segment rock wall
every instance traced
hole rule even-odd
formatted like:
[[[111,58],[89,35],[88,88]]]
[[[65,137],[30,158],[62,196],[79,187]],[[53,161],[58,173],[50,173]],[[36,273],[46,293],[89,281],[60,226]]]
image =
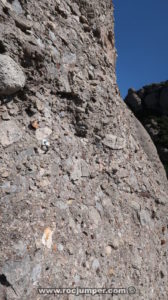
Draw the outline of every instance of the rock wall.
[[[125,101],[130,108],[146,129],[151,137],[157,149],[160,158],[164,166],[168,177],[168,81],[159,83],[148,85],[137,91],[130,89],[126,98]]]
[[[167,286],[168,274],[166,250],[167,244],[167,218],[166,213],[168,205],[167,180],[154,146],[145,130],[127,108],[120,97],[116,83],[115,66],[116,53],[114,43],[113,7],[111,0],[101,1],[43,0],[38,2],[22,0],[6,1],[0,0],[0,60],[1,96],[0,117],[0,178],[1,182],[0,217],[1,226],[0,237],[0,299],[4,300],[23,299],[48,299],[47,294],[40,295],[38,288],[84,287],[82,288],[126,288],[125,299],[129,299],[131,292],[136,299],[167,299],[168,290]],[[63,294],[58,299],[76,299],[74,295]],[[112,299],[109,294],[94,296],[95,299]],[[152,151],[156,155],[156,161],[149,155]],[[49,299],[56,299],[51,294]],[[81,294],[79,299],[86,299]]]

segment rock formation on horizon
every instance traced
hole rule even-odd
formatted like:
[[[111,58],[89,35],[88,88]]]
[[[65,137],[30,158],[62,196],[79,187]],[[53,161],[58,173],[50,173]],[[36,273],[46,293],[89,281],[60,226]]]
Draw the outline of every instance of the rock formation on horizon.
[[[126,288],[129,294],[115,296],[119,299],[167,299],[168,292],[167,239],[167,218],[168,200],[167,179],[155,147],[147,132],[126,106],[119,94],[115,71],[116,53],[114,39],[113,8],[111,0],[60,0],[41,1],[11,0],[0,0],[0,121],[0,226],[0,300],[55,299],[55,296],[40,295],[37,288],[73,288],[77,287],[90,288]],[[76,299],[76,296],[63,294],[58,299]],[[111,295],[100,295],[94,296],[95,299],[111,299]],[[85,295],[80,295],[78,299],[86,299]],[[87,300],[94,297],[89,294]]]
[[[128,94],[125,99],[126,104],[128,105],[135,115],[143,125],[146,129],[151,137],[157,149],[160,158],[165,168],[168,177],[168,81],[164,81],[166,82],[157,83],[145,86],[141,89],[137,91],[133,90],[134,89],[129,89]]]

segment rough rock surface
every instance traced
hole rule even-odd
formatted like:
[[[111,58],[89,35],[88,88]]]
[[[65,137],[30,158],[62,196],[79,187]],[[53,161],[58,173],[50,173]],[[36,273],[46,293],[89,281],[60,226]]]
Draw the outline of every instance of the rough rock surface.
[[[0,235],[0,300],[29,299],[55,299],[55,296],[39,295],[38,287],[46,287],[121,288],[135,287],[136,295],[117,295],[116,299],[167,299],[168,290],[167,243],[167,214],[168,202],[166,177],[152,141],[143,127],[139,130],[140,125],[134,116],[128,109],[120,97],[116,83],[115,68],[116,53],[114,43],[113,10],[111,0],[99,1],[76,0],[4,1],[0,2],[0,53],[10,56],[21,65],[27,78],[25,88],[14,95],[1,98],[1,121],[0,126],[2,134],[0,148],[0,178],[1,182],[0,215],[1,228]],[[58,299],[76,299],[76,295],[57,295]],[[95,295],[93,299],[111,299],[111,295]],[[151,152],[155,154],[157,159],[153,160]],[[78,299],[86,299],[84,295],[80,295]],[[87,300],[94,296],[88,295]]]
[[[146,129],[150,135],[153,141],[156,146],[159,156],[164,166],[168,177],[168,81],[167,81],[156,84],[145,86],[141,89],[137,91],[133,90],[134,89],[129,89],[128,94],[125,100],[126,103],[134,113],[135,115],[140,121]]]
[[[0,54],[0,95],[10,95],[18,91],[25,86],[25,76],[22,70],[18,64],[9,56]]]

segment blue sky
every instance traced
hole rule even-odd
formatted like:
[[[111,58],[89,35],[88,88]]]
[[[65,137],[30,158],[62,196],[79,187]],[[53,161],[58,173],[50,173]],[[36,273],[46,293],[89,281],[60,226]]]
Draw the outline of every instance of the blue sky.
[[[115,32],[116,46],[118,54],[117,63],[117,80],[122,96],[125,97],[129,88],[132,87],[138,89],[147,84],[168,80],[168,0],[113,0],[115,8]]]

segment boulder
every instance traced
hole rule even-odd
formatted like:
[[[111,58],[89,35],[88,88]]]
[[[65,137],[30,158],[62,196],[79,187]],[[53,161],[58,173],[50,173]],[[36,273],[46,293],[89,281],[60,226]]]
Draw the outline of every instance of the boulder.
[[[136,93],[133,89],[129,89],[128,94],[128,95],[125,100],[127,105],[136,113],[140,111],[141,111],[142,107],[141,104],[142,106],[142,101],[141,99]]]
[[[0,54],[0,95],[10,95],[17,92],[25,86],[26,79],[24,74],[21,68],[10,56],[6,55]]]

